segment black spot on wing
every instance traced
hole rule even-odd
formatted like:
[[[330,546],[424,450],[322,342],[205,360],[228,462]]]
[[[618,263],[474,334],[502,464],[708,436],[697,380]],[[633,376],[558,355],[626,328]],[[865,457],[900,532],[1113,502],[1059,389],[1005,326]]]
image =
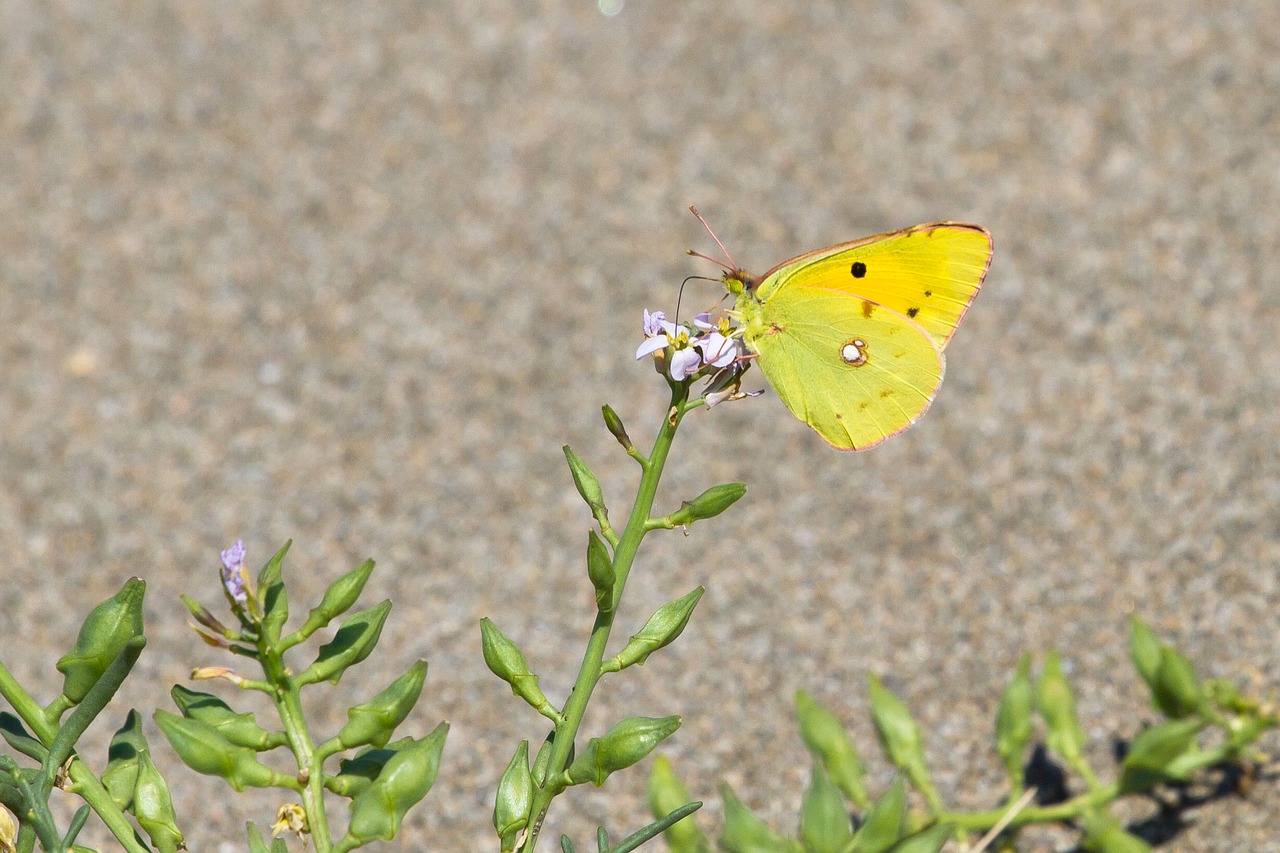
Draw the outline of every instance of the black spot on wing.
[[[855,261],[851,267],[851,273],[853,277],[859,279],[865,277],[867,270],[866,264],[861,261]]]

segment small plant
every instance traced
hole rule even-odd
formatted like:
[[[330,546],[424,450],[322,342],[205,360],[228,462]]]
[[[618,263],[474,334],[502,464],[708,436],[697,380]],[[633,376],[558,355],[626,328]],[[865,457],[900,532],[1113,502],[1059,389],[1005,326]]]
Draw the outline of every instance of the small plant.
[[[282,789],[301,801],[281,804],[274,832],[288,830],[313,841],[317,853],[343,853],[373,841],[394,839],[408,809],[425,797],[436,778],[448,725],[443,722],[425,737],[390,740],[421,696],[428,665],[420,660],[373,698],[349,708],[346,726],[329,738],[319,742],[308,726],[301,701],[302,690],[325,681],[336,686],[348,668],[366,659],[374,650],[391,607],[390,600],[348,616],[307,667],[296,673],[285,663],[285,655],[353,607],[375,566],[371,559],[334,581],[297,630],[283,634],[289,611],[282,569],[288,542],[264,565],[254,585],[244,567],[245,547],[238,541],[222,555],[224,592],[239,626],[230,629],[199,604],[183,596],[201,637],[209,644],[257,662],[264,674],[261,680],[247,678],[226,667],[201,667],[192,672],[195,679],[222,679],[243,690],[257,691],[269,696],[280,717],[280,730],[262,728],[251,713],[239,713],[218,697],[175,686],[171,694],[182,715],[157,710],[155,720],[180,758],[195,771],[224,778],[237,792],[249,787]],[[324,802],[325,790],[350,800],[347,832],[333,841]],[[291,752],[297,769],[285,774],[258,760],[259,754],[281,749]],[[256,827],[249,824],[250,850],[268,850]],[[331,758],[354,751],[333,773],[324,767]]]
[[[1104,783],[1083,757],[1084,735],[1076,715],[1074,694],[1063,675],[1057,653],[1048,654],[1038,681],[1032,682],[1030,655],[1024,656],[1001,698],[995,726],[996,751],[1005,768],[1010,790],[1004,806],[982,812],[949,811],[930,779],[918,726],[902,702],[873,675],[868,678],[872,718],[884,755],[900,774],[893,786],[873,803],[864,787],[866,769],[853,742],[837,718],[802,691],[795,697],[800,733],[813,758],[812,778],[801,805],[798,837],[781,836],[750,812],[727,785],[722,786],[725,820],[718,847],[732,853],[935,853],[953,838],[965,849],[1015,850],[1018,830],[1033,824],[1070,822],[1081,828],[1080,847],[1099,853],[1136,853],[1153,849],[1108,812],[1111,804],[1123,796],[1154,795],[1159,788],[1183,789],[1207,771],[1238,769],[1246,774],[1262,757],[1253,746],[1263,733],[1280,725],[1280,709],[1242,696],[1231,682],[1199,680],[1188,660],[1134,616],[1131,622],[1131,657],[1164,721],[1143,729],[1124,746],[1115,779]],[[665,759],[656,760],[649,784],[650,807],[658,814],[689,796]],[[691,819],[672,826],[664,835],[673,853],[704,853],[712,848],[707,838]],[[1072,796],[1061,782],[1067,775],[1055,758],[1084,783],[1084,791]],[[919,793],[921,807],[908,808],[907,786]],[[1044,744],[1035,744],[1035,715],[1043,725]]]

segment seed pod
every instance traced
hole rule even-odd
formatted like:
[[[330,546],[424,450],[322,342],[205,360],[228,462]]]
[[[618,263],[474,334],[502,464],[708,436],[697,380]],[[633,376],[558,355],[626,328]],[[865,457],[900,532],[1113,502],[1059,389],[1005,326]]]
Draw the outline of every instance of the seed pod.
[[[649,619],[639,632],[631,637],[625,648],[605,665],[608,669],[616,671],[632,665],[643,665],[651,654],[674,641],[685,629],[695,607],[705,591],[704,587],[699,586],[686,595],[659,608]]]
[[[604,506],[604,498],[600,484],[596,476],[587,465],[569,446],[565,445],[563,450],[576,487],[581,497],[593,511]]]
[[[198,720],[212,726],[233,745],[248,747],[259,752],[269,750],[285,744],[287,739],[283,732],[269,732],[258,725],[252,713],[237,713],[220,698],[210,694],[190,690],[180,685],[174,685],[171,690],[171,696],[185,717]]]
[[[852,839],[852,831],[849,814],[839,792],[829,779],[820,761],[814,760],[810,785],[805,792],[802,804],[800,820],[800,836],[807,849],[816,853],[840,853]]]
[[[513,694],[522,698],[536,709],[540,710],[551,707],[549,701],[538,685],[538,676],[532,673],[525,657],[516,644],[504,635],[488,617],[481,619],[482,649],[484,660],[492,672],[511,686]]]
[[[675,715],[661,718],[631,717],[623,720],[610,729],[603,737],[591,739],[582,754],[578,756],[565,772],[567,781],[572,785],[590,781],[599,788],[610,774],[634,764],[646,756],[663,740],[675,731],[680,725],[680,717]]]
[[[351,802],[348,836],[360,845],[376,840],[392,840],[397,833],[408,809],[421,800],[430,789],[436,777],[448,727],[448,723],[441,723],[432,733],[423,738],[412,741],[389,759],[375,780]]]
[[[501,842],[501,850],[508,853],[514,849],[519,832],[527,826],[534,790],[533,782],[528,762],[528,740],[522,740],[501,778],[496,793],[493,817],[493,824]]]
[[[420,697],[427,672],[426,661],[418,661],[413,667],[368,702],[349,709],[347,723],[338,734],[339,741],[348,749],[367,744],[382,747],[388,742],[395,729],[408,715]]]
[[[333,582],[327,589],[319,605],[312,609],[304,623],[297,632],[301,638],[309,637],[316,631],[326,626],[334,619],[346,612],[356,601],[363,590],[375,566],[374,560],[370,559]]]
[[[817,703],[804,690],[796,693],[796,709],[801,737],[814,757],[821,760],[833,784],[853,803],[864,810],[869,804],[869,799],[863,782],[866,771],[854,744],[848,733],[836,717]]]
[[[63,696],[72,704],[81,702],[105,671],[122,651],[131,639],[144,636],[142,605],[145,594],[145,582],[133,577],[112,597],[95,607],[82,624],[75,646],[57,662],[56,668],[64,674]]]

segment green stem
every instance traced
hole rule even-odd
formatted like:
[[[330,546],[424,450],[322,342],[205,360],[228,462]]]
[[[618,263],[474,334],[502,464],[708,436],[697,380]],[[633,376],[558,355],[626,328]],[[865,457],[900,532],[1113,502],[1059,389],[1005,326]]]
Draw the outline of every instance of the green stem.
[[[535,793],[530,814],[533,820],[529,833],[520,849],[522,853],[533,853],[546,812],[552,799],[563,790],[562,776],[592,693],[601,676],[605,652],[627,579],[640,544],[649,529],[650,515],[657,490],[674,437],[683,415],[703,401],[688,402],[688,383],[671,383],[672,398],[648,459],[636,457],[642,467],[642,475],[633,507],[626,527],[614,550],[613,561],[615,576],[612,609],[598,611],[583,659],[571,693],[564,706],[562,721],[555,726],[555,737],[545,779]]]
[[[264,671],[273,687],[273,696],[289,745],[295,756],[300,773],[300,780],[305,782],[301,789],[302,805],[307,817],[308,828],[317,853],[331,853],[332,845],[323,796],[323,755],[318,753],[309,732],[301,705],[300,691],[294,679],[289,675],[279,650],[266,648],[263,640],[262,657]]]

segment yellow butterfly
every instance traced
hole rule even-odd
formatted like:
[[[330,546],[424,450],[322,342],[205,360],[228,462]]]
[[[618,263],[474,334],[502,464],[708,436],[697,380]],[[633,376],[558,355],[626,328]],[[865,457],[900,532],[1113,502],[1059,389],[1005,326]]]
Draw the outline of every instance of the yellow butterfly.
[[[944,378],[944,349],[979,291],[992,259],[992,238],[986,229],[972,224],[937,222],[868,237],[818,250],[787,260],[758,278],[729,263],[722,278],[737,302],[731,314],[742,326],[742,339],[787,407],[838,450],[864,450],[906,429],[925,412]]]

